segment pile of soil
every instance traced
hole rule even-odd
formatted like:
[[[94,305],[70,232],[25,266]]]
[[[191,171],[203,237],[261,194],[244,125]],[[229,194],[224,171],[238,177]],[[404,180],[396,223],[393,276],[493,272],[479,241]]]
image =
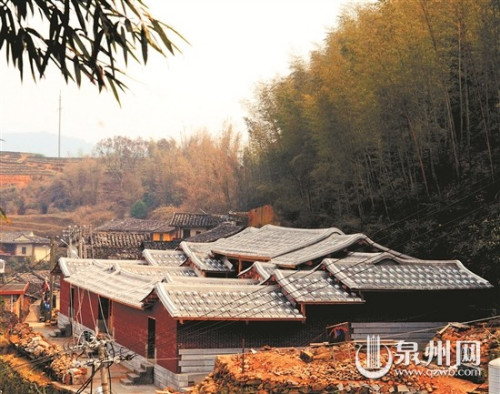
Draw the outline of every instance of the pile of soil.
[[[276,392],[283,393],[378,393],[432,393],[461,394],[487,392],[487,382],[470,381],[451,376],[448,368],[432,364],[424,366],[411,364],[407,366],[400,364],[396,367],[400,373],[396,373],[394,366],[386,375],[377,380],[367,379],[358,372],[355,364],[356,346],[350,342],[338,345],[326,345],[300,350],[292,348],[286,349],[264,348],[255,353],[218,357],[213,372],[192,390],[192,394],[247,392],[263,394]],[[450,325],[434,338],[435,341],[479,341],[481,348],[480,366],[485,372],[489,361],[500,356],[500,321],[470,326]],[[450,346],[452,361],[455,356],[455,346]],[[401,375],[401,370],[407,371]]]

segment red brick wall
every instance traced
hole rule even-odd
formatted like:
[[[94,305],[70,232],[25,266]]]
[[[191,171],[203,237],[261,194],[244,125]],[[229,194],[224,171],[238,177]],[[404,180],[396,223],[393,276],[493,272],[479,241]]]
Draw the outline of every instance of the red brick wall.
[[[96,322],[98,317],[98,298],[95,294],[79,288],[75,288],[74,293],[74,299],[73,303],[74,307],[74,318],[76,322],[82,324],[90,329],[95,330],[96,326]]]
[[[149,317],[156,319],[156,351],[157,363],[173,372],[177,372],[177,321],[170,316],[161,303],[157,302],[153,309],[140,310],[112,301],[111,318],[116,342],[141,356],[146,357],[146,352],[148,321]],[[89,300],[89,292],[75,287],[73,304],[74,308],[74,317],[77,322],[95,330],[99,307],[97,295],[90,293],[90,304]],[[60,309],[62,314],[68,316],[70,285],[61,279],[60,302]]]
[[[153,308],[151,317],[156,318],[156,343],[158,364],[173,372],[177,373],[178,358],[177,349],[177,333],[178,325],[177,321],[172,318],[165,309],[161,302],[157,302]]]
[[[148,321],[149,317],[156,319],[156,336],[155,340],[157,363],[173,372],[177,372],[177,322],[169,316],[161,303],[157,303],[152,309],[146,310],[139,310],[114,302],[113,307],[114,335],[116,342],[144,357],[146,356],[146,352]]]
[[[69,309],[70,305],[69,301],[70,293],[70,285],[64,279],[62,275],[61,274],[60,285],[60,312],[62,315],[69,316]]]
[[[147,325],[148,311],[140,310],[123,305],[113,301],[112,311],[113,317],[114,336],[117,343],[128,348],[141,356],[145,357],[145,353],[147,338]]]

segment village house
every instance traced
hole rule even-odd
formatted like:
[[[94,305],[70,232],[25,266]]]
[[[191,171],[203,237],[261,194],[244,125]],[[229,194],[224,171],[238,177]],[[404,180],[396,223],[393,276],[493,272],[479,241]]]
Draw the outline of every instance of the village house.
[[[18,260],[25,259],[29,259],[33,262],[42,261],[48,261],[50,256],[50,239],[35,235],[32,231],[17,231],[15,232],[0,232],[0,258],[7,260],[12,258]]]
[[[176,239],[185,239],[202,233],[219,225],[223,220],[215,216],[203,213],[174,213],[174,214],[170,221],[170,226],[175,227],[176,231]]]
[[[141,256],[144,243],[148,243],[152,249],[155,243],[168,242],[175,240],[175,228],[169,225],[167,222],[159,220],[150,220],[130,218],[124,219],[114,219],[96,228],[91,234],[88,247],[90,250],[87,255],[100,259],[133,259],[140,258]]]
[[[24,299],[29,287],[29,282],[20,280],[13,283],[6,280],[6,263],[4,260],[0,260],[0,309],[4,311],[8,311],[16,315],[20,319],[27,315],[30,303]]]
[[[337,228],[315,229],[297,229],[267,225],[261,228],[248,228],[232,236],[208,243],[181,242],[179,250],[145,250],[141,260],[101,260],[61,258],[52,274],[60,276],[60,309],[58,325],[76,334],[86,331],[109,333],[122,354],[134,354],[134,358],[126,363],[133,369],[145,364],[153,367],[155,384],[162,386],[185,387],[199,380],[212,369],[216,354],[239,353],[243,344],[248,348],[258,348],[265,345],[280,347],[306,345],[331,339],[327,327],[344,322],[354,322],[365,329],[352,332],[354,336],[367,335],[367,323],[382,322],[387,325],[401,321],[417,324],[421,331],[416,340],[425,340],[433,333],[424,329],[434,329],[445,322],[473,316],[468,308],[493,287],[484,279],[472,273],[457,260],[443,261],[422,260],[399,253],[376,243],[363,234],[345,234]]]

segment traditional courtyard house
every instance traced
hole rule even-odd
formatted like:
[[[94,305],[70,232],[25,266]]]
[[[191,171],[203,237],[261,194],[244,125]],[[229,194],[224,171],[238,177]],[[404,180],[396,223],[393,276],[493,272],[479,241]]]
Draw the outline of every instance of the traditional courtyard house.
[[[150,244],[150,249],[156,243],[161,243],[173,241],[175,234],[175,228],[170,226],[164,221],[128,218],[126,219],[114,219],[95,229],[90,238],[90,256],[101,259],[136,259],[141,257],[142,252],[145,242]]]
[[[18,232],[0,232],[0,256],[4,259],[14,258],[17,259],[29,259],[34,262],[39,261],[48,261],[50,254],[50,239],[35,235],[33,232],[25,231],[20,231]]]
[[[487,281],[473,274],[457,261],[424,261],[398,253],[373,242],[363,234],[347,235],[337,229],[293,229],[274,226],[265,226],[259,229],[249,228],[233,236],[210,243],[182,242],[180,251],[144,250],[144,260],[131,261],[70,259],[61,258],[54,273],[61,274],[61,307],[58,325],[71,325],[75,334],[84,330],[109,332],[123,352],[136,354],[129,365],[133,367],[146,363],[154,367],[154,382],[160,386],[184,387],[199,379],[211,370],[216,354],[240,352],[243,341],[247,347],[274,346],[304,346],[311,342],[329,340],[326,327],[343,322],[353,322],[355,336],[372,323],[411,321],[423,328],[435,327],[445,321],[459,321],[465,312],[466,305],[492,287]]]
[[[222,220],[218,217],[208,214],[186,213],[174,213],[174,214],[170,221],[170,226],[175,227],[176,231],[176,238],[181,239],[185,239],[202,233],[219,225]]]

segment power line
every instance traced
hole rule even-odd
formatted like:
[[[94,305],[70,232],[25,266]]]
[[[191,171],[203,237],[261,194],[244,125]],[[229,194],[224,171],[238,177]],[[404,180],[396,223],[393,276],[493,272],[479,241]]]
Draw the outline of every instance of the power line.
[[[222,328],[229,325],[236,324],[232,321],[230,322],[217,322],[213,323],[211,327],[205,327],[201,328],[198,332],[191,332],[190,335],[196,335],[200,336],[212,329],[218,328]],[[474,210],[460,217],[456,217],[445,224],[446,225],[452,223],[476,212],[481,207],[479,207]],[[374,266],[368,266],[361,270],[353,273],[345,277],[352,277],[368,270],[374,268]],[[232,300],[231,303],[248,297],[258,291],[258,289],[255,291],[247,294],[241,297],[236,300]],[[349,267],[350,268],[360,265],[366,262],[369,259],[367,258]],[[294,270],[287,278],[292,276],[298,272],[305,272],[298,270]],[[431,229],[425,233],[420,234],[419,236],[423,236],[435,230]],[[212,312],[217,310],[213,309],[200,317],[207,316]],[[317,291],[330,286],[329,284],[314,290]],[[397,256],[398,253],[392,250],[386,251]],[[199,322],[192,326],[200,326],[204,324],[203,322]],[[315,270],[310,270],[306,275],[310,275]],[[258,307],[262,307],[262,304],[257,306],[249,310],[251,310]],[[223,314],[220,314],[215,317],[221,316]],[[228,302],[225,306],[229,305]],[[242,306],[246,304],[240,305]],[[267,302],[270,303],[271,301]],[[268,303],[263,304],[264,305]]]

